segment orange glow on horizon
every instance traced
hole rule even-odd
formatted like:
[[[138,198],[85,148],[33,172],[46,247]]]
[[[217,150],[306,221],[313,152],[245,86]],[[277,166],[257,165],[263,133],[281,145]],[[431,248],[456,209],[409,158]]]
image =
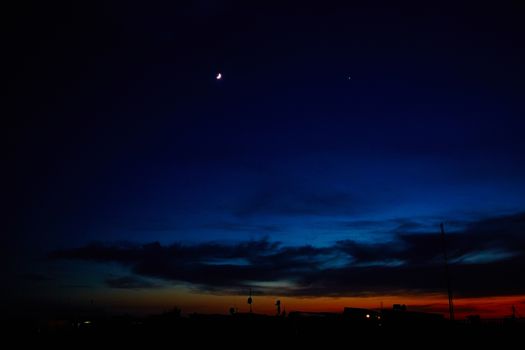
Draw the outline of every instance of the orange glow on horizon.
[[[116,312],[133,312],[142,314],[157,313],[176,307],[181,308],[184,314],[199,313],[210,313],[227,314],[232,306],[239,312],[249,312],[247,301],[248,296],[232,295],[217,295],[198,293],[187,290],[165,288],[157,290],[132,291],[128,292],[116,291],[108,295],[107,291],[99,296],[100,305],[107,307]],[[272,315],[276,313],[275,302],[278,298],[281,302],[281,310],[292,311],[321,312],[342,312],[344,307],[354,307],[374,309],[391,309],[393,304],[406,304],[408,310],[440,313],[448,317],[448,303],[446,295],[393,295],[350,297],[295,297],[265,296],[253,295],[253,312]],[[515,295],[513,296],[503,296],[476,298],[459,298],[454,300],[456,319],[461,320],[468,315],[477,314],[484,318],[500,318],[510,315],[512,305],[516,306],[518,312],[525,310],[525,295]]]

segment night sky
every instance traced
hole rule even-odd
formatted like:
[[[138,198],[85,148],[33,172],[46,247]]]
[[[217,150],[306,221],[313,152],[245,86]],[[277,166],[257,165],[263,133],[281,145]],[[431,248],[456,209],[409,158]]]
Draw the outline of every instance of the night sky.
[[[343,5],[327,2],[197,1],[147,2],[25,3],[2,11],[3,81],[3,198],[5,219],[2,232],[3,298],[14,314],[96,305],[110,312],[154,313],[177,305],[185,312],[227,312],[231,306],[247,312],[246,296],[252,287],[255,312],[273,313],[275,298],[288,310],[341,311],[344,306],[380,307],[400,302],[419,310],[444,312],[448,309],[439,223],[445,224],[452,285],[459,316],[475,313],[488,317],[510,314],[512,304],[525,313],[525,117],[523,103],[525,88],[524,5],[508,3],[445,5],[441,2],[405,5],[369,1]]]

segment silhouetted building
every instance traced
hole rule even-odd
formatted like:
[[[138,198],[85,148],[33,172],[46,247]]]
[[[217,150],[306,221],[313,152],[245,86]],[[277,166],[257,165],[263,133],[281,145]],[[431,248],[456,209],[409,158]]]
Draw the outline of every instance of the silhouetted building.
[[[360,326],[379,326],[381,321],[381,316],[379,312],[373,310],[362,308],[345,307],[342,315],[345,322]]]
[[[393,310],[398,311],[406,311],[406,305],[404,304],[393,304]]]
[[[431,327],[444,322],[446,320],[442,314],[410,311],[407,311],[406,305],[402,304],[394,304],[392,310],[382,310],[381,314],[382,318],[382,324],[389,326],[403,326],[407,325],[422,326],[429,326]]]

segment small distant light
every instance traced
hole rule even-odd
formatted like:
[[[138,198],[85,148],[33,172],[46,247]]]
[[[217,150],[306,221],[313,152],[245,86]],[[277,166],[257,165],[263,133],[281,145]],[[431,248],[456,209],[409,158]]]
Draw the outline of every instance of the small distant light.
[[[216,76],[216,80],[221,80],[222,78],[222,74],[220,73],[219,72]]]
[[[366,314],[366,318],[370,318],[370,314]]]
[[[87,320],[82,323],[86,324],[91,324],[91,321]]]

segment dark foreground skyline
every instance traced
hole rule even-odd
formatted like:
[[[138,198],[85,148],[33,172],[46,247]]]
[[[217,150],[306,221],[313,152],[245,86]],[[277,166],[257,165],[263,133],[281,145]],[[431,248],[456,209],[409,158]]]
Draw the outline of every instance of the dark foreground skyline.
[[[73,307],[95,303],[116,312],[152,312],[176,305],[190,312],[226,312],[231,306],[246,307],[246,294],[253,288],[260,312],[272,313],[276,298],[295,309],[334,311],[344,306],[376,307],[382,302],[411,304],[422,310],[447,311],[439,223],[445,222],[453,288],[459,316],[476,313],[489,317],[509,314],[512,305],[522,309],[525,301],[525,152],[523,108],[524,78],[523,5],[381,4],[371,5],[297,2],[275,5],[269,3],[201,0],[184,4],[105,1],[81,5],[71,2],[20,5],[6,12],[6,105],[5,220],[2,249],[6,297],[13,312],[25,309]]]

